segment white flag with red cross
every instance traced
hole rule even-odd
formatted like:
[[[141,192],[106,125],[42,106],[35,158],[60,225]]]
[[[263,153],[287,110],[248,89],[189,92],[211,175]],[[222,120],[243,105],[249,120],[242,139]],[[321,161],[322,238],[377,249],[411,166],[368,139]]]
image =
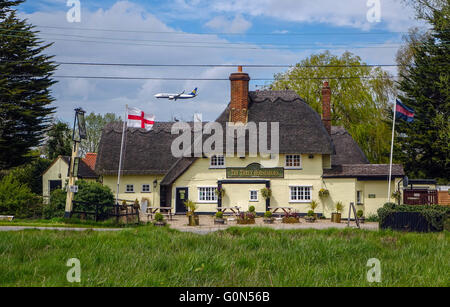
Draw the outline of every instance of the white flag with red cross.
[[[154,124],[155,118],[156,117],[152,114],[146,114],[142,111],[136,108],[127,108],[127,123],[128,127],[141,128],[146,129],[147,131],[151,130]]]

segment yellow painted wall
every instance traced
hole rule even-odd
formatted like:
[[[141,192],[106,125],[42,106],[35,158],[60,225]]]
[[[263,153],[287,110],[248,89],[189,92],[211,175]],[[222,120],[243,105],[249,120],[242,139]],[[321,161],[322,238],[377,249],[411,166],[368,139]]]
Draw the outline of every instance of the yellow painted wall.
[[[43,186],[43,194],[44,202],[48,203],[50,197],[49,190],[49,181],[52,180],[61,180],[62,182],[62,188],[64,188],[66,183],[66,180],[68,180],[68,165],[62,158],[58,157],[57,159],[49,169],[43,174],[43,178],[42,182]]]
[[[312,199],[318,200],[318,192],[321,188],[322,164],[322,159],[321,155],[316,155],[311,159],[306,155],[302,155],[302,169],[298,170],[285,169],[285,178],[276,179],[266,178],[233,178],[233,180],[247,180],[251,179],[264,180],[270,180],[272,192],[271,207],[291,207],[298,212],[305,213],[309,210],[308,203],[293,203],[289,202],[290,185],[299,185],[312,186]],[[175,207],[175,191],[176,187],[189,187],[189,198],[198,204],[198,212],[216,212],[217,202],[207,203],[199,202],[198,195],[198,188],[204,186],[212,186],[217,187],[217,181],[227,179],[225,169],[210,169],[210,161],[207,157],[197,160],[188,170],[175,181],[172,188],[172,207]],[[249,206],[255,205],[257,212],[265,212],[265,201],[262,197],[260,191],[266,185],[262,184],[224,184],[225,194],[221,206],[226,207],[238,205],[245,211]],[[256,157],[246,157],[244,160],[236,157],[226,157],[225,167],[245,167],[250,164],[255,162],[260,163],[260,158]],[[249,189],[255,189],[259,191],[259,200],[256,204],[249,201]],[[280,159],[274,167],[284,167],[285,159],[285,155],[280,155]],[[320,213],[321,209],[317,208],[316,212]]]
[[[376,214],[378,208],[382,207],[386,202],[395,202],[395,199],[391,198],[389,200],[387,196],[388,184],[387,180],[381,180],[375,181],[363,181],[364,185],[364,205],[362,208],[364,212],[366,217],[372,214]],[[401,179],[398,178],[391,183],[391,193],[397,190],[397,184]],[[369,194],[374,194],[376,198],[369,198]]]
[[[149,207],[154,205],[160,206],[160,188],[159,184],[164,176],[165,175],[125,175],[121,177],[119,196],[119,199],[123,199],[133,201],[136,199],[138,199],[140,203],[144,197],[150,201]],[[117,184],[117,176],[103,176],[103,184],[111,188],[113,192],[114,196],[116,196]],[[142,193],[142,184],[150,184],[150,193]],[[133,193],[129,193],[125,192],[127,184],[133,184],[135,192]],[[158,181],[157,188],[154,190],[153,183],[155,179]]]
[[[343,202],[344,208],[342,212],[342,217],[347,217],[350,202],[356,203],[356,178],[328,178],[324,180],[324,188],[329,189],[329,196],[327,197],[321,198],[321,205],[324,211],[324,215],[328,218],[330,218],[332,212],[335,212],[335,203],[339,201]]]

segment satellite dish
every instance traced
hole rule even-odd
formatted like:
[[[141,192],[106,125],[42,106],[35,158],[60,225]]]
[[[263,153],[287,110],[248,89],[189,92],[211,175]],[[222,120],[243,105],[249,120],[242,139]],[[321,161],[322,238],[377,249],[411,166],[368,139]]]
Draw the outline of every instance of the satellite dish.
[[[406,175],[403,179],[403,187],[406,188],[408,187],[409,181],[408,177]]]

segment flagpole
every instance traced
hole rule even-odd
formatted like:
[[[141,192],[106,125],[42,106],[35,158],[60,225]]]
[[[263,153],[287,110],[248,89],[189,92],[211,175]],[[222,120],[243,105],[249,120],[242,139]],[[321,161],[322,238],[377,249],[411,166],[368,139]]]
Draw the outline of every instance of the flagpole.
[[[119,160],[118,177],[117,184],[116,199],[116,203],[118,206],[119,202],[118,202],[119,197],[120,181],[122,165],[123,151],[125,135],[127,123],[128,112],[128,105],[126,105],[126,109],[125,116],[123,124],[123,128],[121,141],[120,156]]]
[[[387,198],[389,203],[391,199],[391,181],[392,169],[393,151],[394,135],[396,116],[396,110],[397,100],[395,100],[393,111],[393,120],[392,133],[391,144],[390,159],[389,170],[388,189],[388,196]]]

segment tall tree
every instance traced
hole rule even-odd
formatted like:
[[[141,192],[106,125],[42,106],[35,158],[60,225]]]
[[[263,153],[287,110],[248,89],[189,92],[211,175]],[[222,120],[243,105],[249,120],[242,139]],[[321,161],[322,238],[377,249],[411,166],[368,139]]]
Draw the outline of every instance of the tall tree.
[[[394,96],[395,86],[391,76],[380,68],[361,66],[365,64],[359,57],[349,52],[345,52],[340,56],[332,55],[329,51],[319,54],[313,55],[303,60],[287,72],[275,75],[276,80],[271,87],[278,90],[289,89],[294,90],[314,109],[320,114],[322,110],[321,105],[321,92],[323,80],[329,81],[332,93],[332,124],[344,126],[352,136],[372,163],[388,163],[390,145],[389,140],[390,129],[387,120],[389,100]]]
[[[107,113],[104,115],[92,113],[88,114],[85,118],[87,134],[87,139],[82,141],[80,145],[80,151],[82,155],[83,155],[89,152],[97,152],[101,136],[102,131],[106,124],[116,121],[120,121],[120,117],[116,117],[115,113]]]
[[[412,45],[413,57],[412,65],[405,71],[401,73],[401,79],[399,86],[401,100],[415,110],[415,120],[411,123],[400,122],[395,126],[398,134],[395,153],[397,159],[402,161],[408,174],[413,177],[424,178],[437,178],[440,182],[448,183],[450,179],[450,97],[449,93],[450,71],[450,19],[450,5],[448,1],[419,0],[414,3],[418,11],[418,16],[428,22],[432,27],[428,38],[420,44]],[[431,3],[439,5],[433,7]]]
[[[72,151],[72,140],[71,131],[68,124],[60,121],[55,121],[52,125],[48,131],[47,136],[47,140],[44,146],[44,150],[45,154],[48,159],[52,160],[56,158],[60,155],[66,156],[70,156]]]
[[[52,102],[50,87],[55,83],[51,78],[52,74],[56,67],[51,60],[51,56],[47,56],[42,52],[52,44],[44,44],[37,36],[38,32],[34,30],[33,26],[18,18],[13,7],[25,1],[24,0],[10,1],[1,0],[0,6],[0,56],[0,169],[10,168],[28,162],[32,157],[29,153],[32,148],[38,146],[42,141],[45,131],[49,124],[51,115],[55,108],[49,106]]]

